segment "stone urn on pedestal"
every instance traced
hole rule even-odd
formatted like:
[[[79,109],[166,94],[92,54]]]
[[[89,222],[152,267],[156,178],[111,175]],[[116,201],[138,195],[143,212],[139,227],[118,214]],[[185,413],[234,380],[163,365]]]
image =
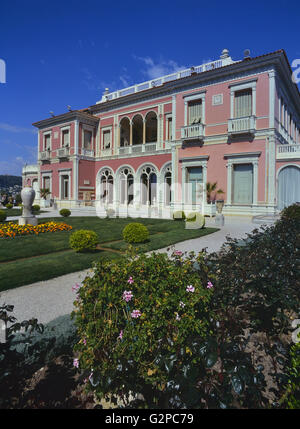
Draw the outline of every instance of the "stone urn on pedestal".
[[[32,187],[24,187],[21,192],[21,197],[23,205],[23,210],[22,215],[19,219],[19,225],[26,225],[28,224],[35,225],[39,224],[37,218],[33,215],[32,210],[32,205],[35,198],[35,192]]]
[[[224,226],[224,214],[223,216],[222,211],[224,204],[224,200],[217,200],[216,203],[217,214],[215,220],[217,226]]]

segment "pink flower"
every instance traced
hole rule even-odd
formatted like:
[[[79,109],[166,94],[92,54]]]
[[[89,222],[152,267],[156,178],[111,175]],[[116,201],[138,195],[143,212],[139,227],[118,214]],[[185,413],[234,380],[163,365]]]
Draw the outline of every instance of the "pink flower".
[[[124,301],[129,302],[132,298],[133,296],[132,291],[124,291],[123,296],[123,300],[126,300]]]
[[[186,291],[188,292],[192,292],[192,294],[195,290],[195,289],[192,285],[188,285],[190,286],[187,286]]]
[[[86,343],[86,338],[83,339],[83,344],[86,345],[87,341]]]
[[[77,283],[76,284],[72,286],[72,291],[75,292],[76,292],[80,289],[81,285]]]
[[[73,366],[77,368],[79,367],[79,359],[77,358],[76,357],[73,361]]]
[[[207,284],[207,288],[209,289],[213,288],[213,284],[209,281]]]
[[[132,277],[130,276],[128,280],[129,285],[130,284],[134,283],[134,281]]]
[[[120,339],[124,338],[123,337],[123,330],[121,330],[118,337]]]
[[[131,317],[134,318],[138,318],[142,315],[141,314],[140,310],[133,310],[132,314],[131,312]]]
[[[183,252],[178,250],[177,250],[173,252],[175,253],[174,254],[177,256],[182,256]]]

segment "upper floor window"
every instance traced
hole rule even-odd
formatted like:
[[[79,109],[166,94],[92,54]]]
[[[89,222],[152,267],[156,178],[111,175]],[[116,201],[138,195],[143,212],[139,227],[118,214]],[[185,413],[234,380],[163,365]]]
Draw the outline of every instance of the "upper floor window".
[[[166,118],[166,140],[172,140],[172,117],[170,116]]]
[[[103,140],[103,149],[109,149],[111,146],[111,134],[110,130],[104,130],[103,133],[102,138],[103,136],[102,142]]]
[[[244,89],[246,90],[236,91],[235,94],[234,118],[239,118],[249,116],[253,115],[252,114],[252,89]]]
[[[86,130],[84,130],[84,140],[83,145],[84,149],[92,150],[92,131]]]
[[[188,125],[197,124],[202,122],[202,100],[194,100],[196,101],[192,101],[188,102]]]
[[[49,133],[44,135],[44,148],[45,152],[46,150],[50,150],[51,148],[51,134]]]
[[[70,143],[70,137],[69,130],[63,130],[62,133],[62,146],[65,147],[69,147]]]

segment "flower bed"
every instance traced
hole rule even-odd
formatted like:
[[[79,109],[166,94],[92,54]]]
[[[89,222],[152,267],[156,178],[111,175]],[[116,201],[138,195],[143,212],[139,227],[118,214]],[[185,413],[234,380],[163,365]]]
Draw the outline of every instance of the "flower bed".
[[[34,226],[29,224],[25,225],[20,225],[16,223],[12,222],[5,223],[0,226],[0,238],[15,238],[16,236],[20,236],[33,234],[38,235],[42,233],[48,232],[67,231],[72,230],[72,226],[59,221],[59,223],[51,221]]]

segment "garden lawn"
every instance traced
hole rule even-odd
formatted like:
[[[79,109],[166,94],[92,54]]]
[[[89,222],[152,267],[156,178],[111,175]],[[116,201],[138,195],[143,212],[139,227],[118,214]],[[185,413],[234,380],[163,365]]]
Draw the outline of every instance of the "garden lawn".
[[[72,226],[73,230],[69,232],[65,231],[52,233],[43,233],[37,236],[33,235],[18,237],[11,239],[0,239],[0,292],[5,290],[14,288],[39,281],[46,280],[65,274],[89,268],[99,258],[117,259],[123,256],[121,252],[125,252],[128,246],[122,239],[122,230],[129,223],[134,221],[142,223],[148,227],[150,234],[149,242],[139,246],[141,252],[159,249],[188,239],[195,238],[215,232],[218,228],[207,228],[196,230],[185,230],[184,222],[158,219],[132,219],[128,218],[106,219],[95,217],[75,217],[61,218],[40,219],[39,223],[50,221],[64,222]],[[98,233],[101,250],[89,253],[76,253],[69,248],[69,238],[72,231],[80,229],[90,229]]]

